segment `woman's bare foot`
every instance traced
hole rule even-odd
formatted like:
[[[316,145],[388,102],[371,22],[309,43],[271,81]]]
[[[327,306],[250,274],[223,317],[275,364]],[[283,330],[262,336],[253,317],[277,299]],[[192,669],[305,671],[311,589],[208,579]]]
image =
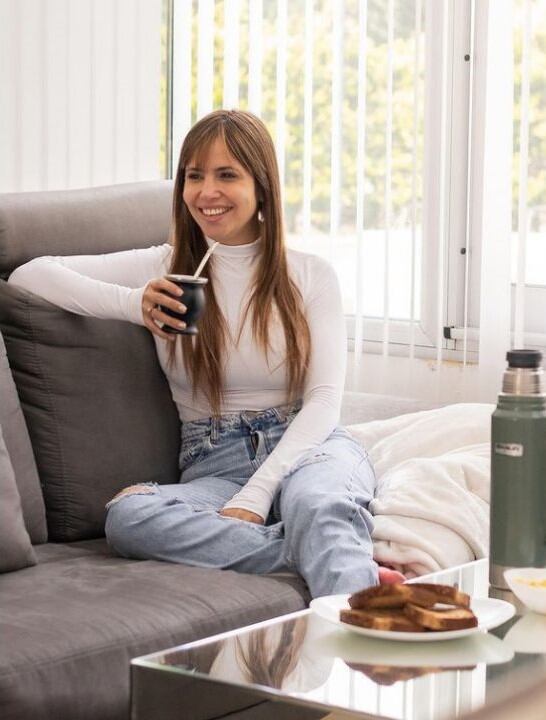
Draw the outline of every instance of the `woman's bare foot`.
[[[379,566],[378,571],[380,584],[387,584],[402,583],[406,580],[405,576],[401,573],[397,571],[387,567],[383,566]]]

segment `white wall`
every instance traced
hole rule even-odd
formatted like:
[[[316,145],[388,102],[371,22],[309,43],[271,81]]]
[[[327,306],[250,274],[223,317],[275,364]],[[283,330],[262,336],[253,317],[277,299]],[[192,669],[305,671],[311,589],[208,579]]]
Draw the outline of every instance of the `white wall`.
[[[0,0],[0,192],[73,188],[159,178],[160,62],[161,0]]]
[[[502,371],[491,376],[484,382],[483,370],[476,364],[467,364],[443,359],[440,365],[433,359],[399,357],[368,353],[361,356],[356,378],[354,373],[355,360],[353,352],[349,352],[346,382],[346,389],[350,390],[422,399],[433,403],[464,402],[482,402],[495,403],[502,384]]]

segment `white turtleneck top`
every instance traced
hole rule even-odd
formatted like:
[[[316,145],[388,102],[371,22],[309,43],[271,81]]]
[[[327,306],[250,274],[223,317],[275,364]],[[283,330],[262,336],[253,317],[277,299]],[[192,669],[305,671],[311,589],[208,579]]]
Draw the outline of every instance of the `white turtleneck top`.
[[[345,325],[338,282],[332,267],[320,257],[287,249],[288,270],[302,295],[311,335],[311,359],[303,395],[303,406],[274,450],[241,490],[226,506],[246,509],[266,518],[278,485],[303,454],[317,446],[327,438],[338,422],[345,375],[346,351]],[[78,314],[107,319],[119,319],[143,325],[142,298],[147,282],[169,273],[172,249],[169,243],[148,248],[100,255],[38,258],[16,269],[9,279],[10,283],[28,290],[64,309]],[[237,345],[240,319],[247,300],[261,246],[261,239],[249,244],[236,246],[218,245],[209,261],[216,297],[226,319],[229,335],[225,368],[225,393],[222,413],[246,410],[260,410],[284,404],[287,400],[287,375],[284,362],[285,350],[284,334],[277,318],[273,317],[270,333],[271,349],[267,359],[253,340],[249,316]],[[154,335],[158,358],[167,379],[182,422],[211,416],[211,409],[203,393],[193,396],[191,383],[185,372],[180,345],[177,343],[177,361],[172,367],[168,365],[167,341]]]

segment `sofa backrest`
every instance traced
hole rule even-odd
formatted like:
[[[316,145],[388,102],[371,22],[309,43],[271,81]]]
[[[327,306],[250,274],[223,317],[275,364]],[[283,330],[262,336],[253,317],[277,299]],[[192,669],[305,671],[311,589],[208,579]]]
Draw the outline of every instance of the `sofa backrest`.
[[[36,257],[52,255],[97,254],[146,247],[166,242],[169,231],[173,182],[169,181],[153,181],[77,190],[0,194],[0,277],[6,279],[15,268]]]
[[[0,279],[0,329],[4,337],[11,368],[32,443],[46,507],[49,540],[70,541],[101,536],[104,526],[104,504],[122,487],[139,482],[177,483],[178,479],[179,419],[165,378],[160,368],[151,336],[146,329],[128,323],[83,317],[68,313]],[[6,277],[16,266],[39,255],[70,254],[94,254],[159,244],[167,241],[170,227],[172,184],[166,181],[73,191],[0,195],[0,272]]]

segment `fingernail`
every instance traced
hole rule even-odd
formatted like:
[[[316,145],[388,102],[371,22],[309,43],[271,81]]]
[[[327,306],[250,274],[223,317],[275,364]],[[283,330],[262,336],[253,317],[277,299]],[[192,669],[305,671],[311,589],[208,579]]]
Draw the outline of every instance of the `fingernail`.
[[[186,312],[187,309],[185,305],[181,304],[178,305],[178,310],[181,312]]]
[[[181,328],[185,328],[186,326],[187,325],[183,322],[179,321],[178,323],[177,321],[177,327]]]

